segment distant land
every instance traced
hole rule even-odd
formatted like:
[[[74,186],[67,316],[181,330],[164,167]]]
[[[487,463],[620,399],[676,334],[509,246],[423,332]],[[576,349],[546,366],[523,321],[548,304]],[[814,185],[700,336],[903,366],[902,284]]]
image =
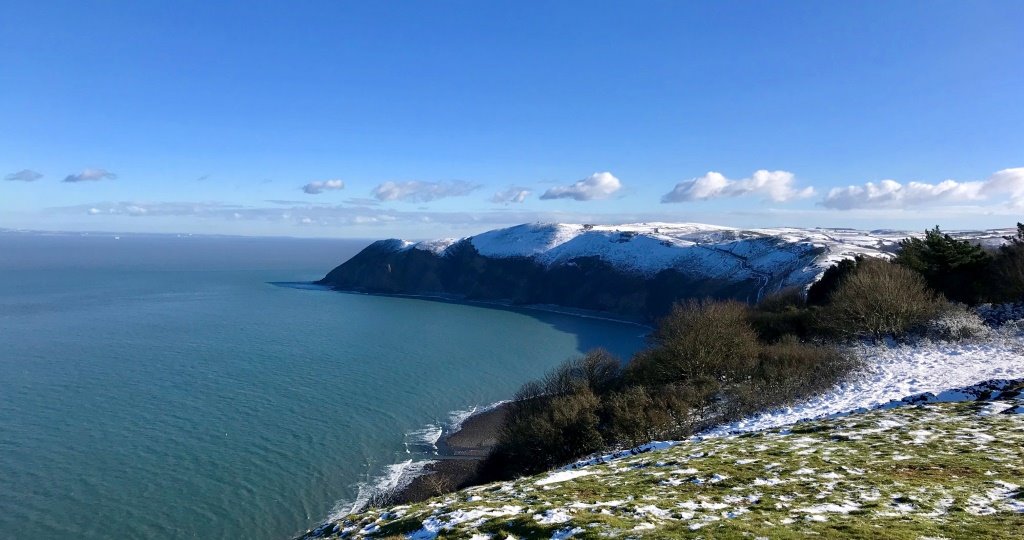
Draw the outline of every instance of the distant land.
[[[743,229],[695,223],[649,223],[614,225],[554,224],[537,223],[499,229],[464,238],[415,242],[393,239],[376,241],[329,273],[317,283],[342,291],[410,295],[521,305],[555,306],[611,314],[627,319],[649,321],[666,314],[676,301],[705,297],[755,302],[767,295],[790,287],[804,287],[814,282],[832,263],[859,255],[890,257],[900,240],[917,233],[888,230],[863,231],[831,228],[787,228]],[[985,244],[999,244],[1013,229],[995,229],[952,233]]]

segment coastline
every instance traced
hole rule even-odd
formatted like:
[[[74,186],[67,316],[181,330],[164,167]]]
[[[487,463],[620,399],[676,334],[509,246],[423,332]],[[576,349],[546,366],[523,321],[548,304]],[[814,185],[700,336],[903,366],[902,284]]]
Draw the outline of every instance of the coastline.
[[[436,436],[424,432],[422,440],[406,441],[407,453],[412,445],[414,454],[424,451],[434,454],[387,467],[384,475],[365,484],[352,505],[342,501],[332,510],[325,524],[354,511],[363,511],[359,507],[369,503],[373,506],[416,503],[441,494],[452,492],[479,484],[477,470],[497,442],[498,434],[507,413],[509,401],[500,401],[475,410],[464,417],[457,416],[470,411],[453,411],[451,423],[438,425],[429,424],[425,430],[437,431]],[[269,281],[265,283],[277,287],[313,291],[335,292],[354,295],[404,298],[489,308],[522,313],[537,312],[604,321],[636,327],[645,335],[655,330],[650,321],[603,312],[545,304],[516,304],[510,301],[493,301],[473,300],[453,295],[370,292],[341,288],[316,281]],[[317,538],[321,529],[317,527],[295,537],[296,539]],[[397,473],[391,474],[390,468],[405,465]]]
[[[507,412],[508,402],[501,402],[495,405],[473,413],[468,417],[452,432],[444,435],[437,442],[437,453],[418,475],[390,495],[389,499],[395,504],[404,504],[418,502],[441,493],[460,489],[473,484],[479,465],[496,443],[498,434]]]
[[[435,301],[449,303],[511,310],[536,311],[634,325],[649,331],[655,330],[650,320],[620,316],[613,313],[572,308],[550,304],[518,304],[508,301],[495,301],[473,300],[453,295],[437,294],[420,294],[375,292],[361,291],[341,288],[316,282],[274,282],[269,283],[276,286],[314,290],[320,290],[348,294],[416,299]]]

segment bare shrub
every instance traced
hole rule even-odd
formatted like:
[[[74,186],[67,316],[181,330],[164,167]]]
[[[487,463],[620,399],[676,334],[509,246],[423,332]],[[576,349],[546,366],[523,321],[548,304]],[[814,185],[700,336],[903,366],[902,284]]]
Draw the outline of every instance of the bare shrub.
[[[499,443],[482,466],[481,477],[506,478],[511,474],[527,474],[539,472],[566,463],[579,456],[599,450],[604,444],[598,427],[600,402],[597,396],[587,388],[582,388],[574,393],[556,396],[535,396],[522,403],[514,402],[499,435]]]
[[[865,259],[859,263],[855,272],[844,280],[832,296],[829,304],[819,311],[816,321],[820,328],[835,335],[849,337],[867,336],[877,339],[887,336],[901,337],[911,329],[922,325],[939,313],[946,303],[930,290],[921,276],[909,268],[876,259]]]
[[[611,443],[626,443],[630,446],[635,447],[655,439],[672,427],[673,419],[665,408],[653,398],[644,387],[635,386],[610,394],[604,401],[604,409],[608,419]]]
[[[924,336],[932,340],[954,341],[983,336],[988,334],[992,331],[975,311],[970,310],[961,304],[951,304],[934,318],[926,323],[921,331]]]
[[[429,496],[433,496],[445,494],[455,491],[456,486],[453,480],[447,475],[435,472],[421,477]]]
[[[806,297],[806,304],[810,306],[821,306],[827,304],[830,300],[832,295],[839,287],[845,279],[854,273],[858,265],[863,259],[860,255],[852,259],[844,259],[834,264],[826,270],[820,278],[809,287]]]
[[[712,377],[724,381],[740,379],[748,375],[755,364],[758,347],[758,335],[748,321],[748,306],[734,301],[717,302],[707,301],[690,301],[673,307],[672,312],[662,320],[652,337],[654,346],[643,354],[633,376],[646,384],[655,385],[684,381],[701,377]]]
[[[733,420],[747,415],[792,403],[829,389],[859,365],[857,359],[833,346],[800,342],[795,336],[788,336],[774,344],[767,345],[760,351],[758,368],[752,377],[729,388],[727,394],[728,398],[722,414],[724,420]]]
[[[587,388],[596,394],[602,394],[610,390],[616,385],[621,371],[622,361],[604,349],[596,349],[590,351],[582,357],[568,360],[544,376],[541,382],[545,393],[551,395],[563,395],[575,392],[581,388]]]
[[[766,297],[750,311],[748,317],[750,322],[762,340],[769,342],[775,342],[787,335],[808,336],[811,332],[813,321],[804,299],[803,292],[797,287],[782,290]]]
[[[755,379],[763,382],[763,390],[770,401],[777,403],[795,399],[800,399],[820,392],[829,388],[858,365],[858,361],[851,355],[831,345],[806,343],[791,336],[777,343],[764,347],[759,356],[759,364]]]
[[[806,306],[806,301],[803,293],[799,287],[788,287],[765,296],[756,306],[760,310],[771,312],[780,312],[795,308],[798,309]]]

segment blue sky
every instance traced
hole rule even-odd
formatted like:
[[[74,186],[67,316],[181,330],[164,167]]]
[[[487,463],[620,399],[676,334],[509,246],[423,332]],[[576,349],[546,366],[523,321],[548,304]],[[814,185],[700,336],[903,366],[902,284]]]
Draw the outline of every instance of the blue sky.
[[[696,221],[739,226],[829,226],[919,228],[938,223],[948,228],[1007,227],[1024,216],[1024,2],[363,2],[7,2],[0,11],[0,228],[415,238],[466,234],[525,221],[619,222],[644,220]]]

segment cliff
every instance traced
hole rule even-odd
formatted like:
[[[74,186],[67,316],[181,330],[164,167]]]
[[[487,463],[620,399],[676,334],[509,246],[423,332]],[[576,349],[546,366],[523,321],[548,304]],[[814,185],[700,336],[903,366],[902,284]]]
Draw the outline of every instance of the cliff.
[[[375,242],[325,276],[319,283],[341,290],[374,293],[423,295],[523,305],[554,305],[615,314],[636,319],[653,319],[666,313],[674,302],[685,299],[709,297],[753,302],[769,293],[791,286],[806,286],[834,261],[859,254],[885,256],[904,235],[816,229],[772,229],[742,230],[707,225],[658,223],[611,226],[556,224],[530,224],[492,231],[467,238],[415,243],[392,239]]]

